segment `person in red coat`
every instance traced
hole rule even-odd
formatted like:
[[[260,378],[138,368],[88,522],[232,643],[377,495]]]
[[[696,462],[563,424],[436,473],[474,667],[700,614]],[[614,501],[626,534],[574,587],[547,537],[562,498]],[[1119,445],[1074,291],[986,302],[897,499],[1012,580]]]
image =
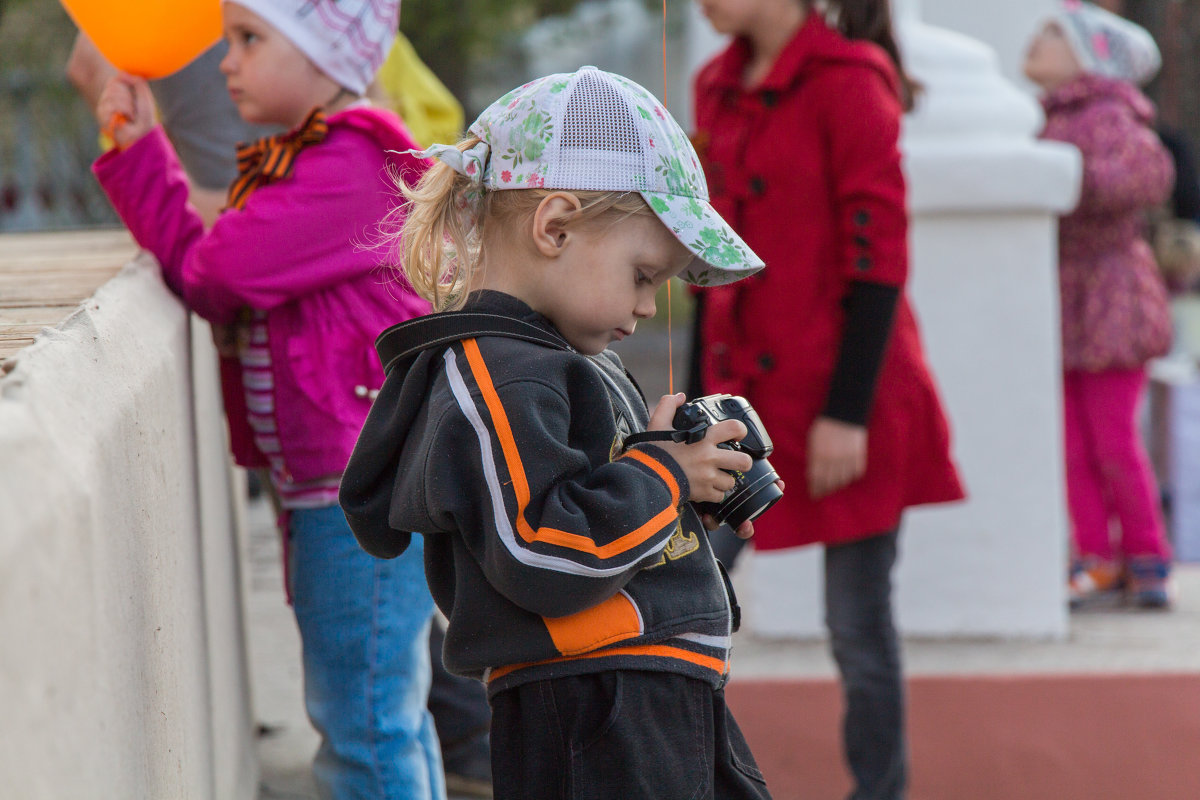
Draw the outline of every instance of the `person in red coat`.
[[[766,262],[766,270],[735,286],[703,289],[699,360],[702,390],[743,395],[754,405],[775,443],[771,463],[794,488],[756,522],[755,548],[763,551],[824,543],[826,622],[846,694],[845,749],[856,787],[851,798],[903,798],[907,779],[902,671],[892,613],[891,582],[902,510],[913,505],[960,500],[965,494],[950,453],[950,432],[921,344],[917,323],[904,290],[908,271],[906,192],[898,143],[902,116],[915,91],[900,65],[886,0],[844,0],[828,4],[830,16],[814,10],[808,0],[700,0],[700,7],[718,32],[735,35],[730,45],[699,70],[695,80],[696,140],[715,207]]]

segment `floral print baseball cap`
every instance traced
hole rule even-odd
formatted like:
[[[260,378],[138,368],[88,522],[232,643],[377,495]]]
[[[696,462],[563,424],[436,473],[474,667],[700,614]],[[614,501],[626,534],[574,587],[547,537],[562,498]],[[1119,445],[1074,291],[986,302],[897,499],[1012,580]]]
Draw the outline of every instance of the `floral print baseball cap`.
[[[749,276],[765,265],[710,204],[706,181],[696,152],[677,122],[649,91],[625,77],[587,66],[575,72],[547,75],[513,90],[488,107],[468,129],[483,141],[465,152],[453,146],[435,145],[422,154],[440,159],[471,179],[484,191],[537,188],[626,192],[638,192],[664,224],[695,257],[679,277],[700,287],[725,284]]]

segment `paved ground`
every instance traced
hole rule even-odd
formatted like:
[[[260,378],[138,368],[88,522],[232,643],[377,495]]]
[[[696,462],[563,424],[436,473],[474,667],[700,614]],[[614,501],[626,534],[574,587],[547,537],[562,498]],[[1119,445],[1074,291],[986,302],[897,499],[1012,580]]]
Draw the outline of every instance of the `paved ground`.
[[[1186,564],[1175,570],[1180,593],[1177,605],[1171,612],[1143,611],[1113,604],[1071,614],[1070,635],[1063,641],[1026,640],[964,639],[951,640],[908,638],[903,643],[905,668],[908,676],[1094,673],[1200,673],[1200,564]],[[834,676],[835,669],[824,641],[784,641],[739,634],[735,639],[734,679],[772,677],[820,678]],[[740,577],[734,572],[735,589]]]

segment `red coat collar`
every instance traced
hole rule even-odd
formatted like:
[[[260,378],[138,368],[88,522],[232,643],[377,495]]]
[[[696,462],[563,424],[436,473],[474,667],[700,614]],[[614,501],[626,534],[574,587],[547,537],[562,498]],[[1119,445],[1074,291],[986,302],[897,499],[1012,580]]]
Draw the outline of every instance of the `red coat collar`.
[[[782,90],[787,89],[808,73],[833,65],[855,64],[875,69],[883,76],[895,93],[899,96],[899,85],[894,67],[888,54],[875,44],[860,40],[850,40],[828,25],[820,13],[809,13],[808,17],[782,51],[766,77],[754,90],[759,91]],[[750,43],[739,36],[714,60],[711,74],[712,86],[741,90],[744,70],[750,58]]]

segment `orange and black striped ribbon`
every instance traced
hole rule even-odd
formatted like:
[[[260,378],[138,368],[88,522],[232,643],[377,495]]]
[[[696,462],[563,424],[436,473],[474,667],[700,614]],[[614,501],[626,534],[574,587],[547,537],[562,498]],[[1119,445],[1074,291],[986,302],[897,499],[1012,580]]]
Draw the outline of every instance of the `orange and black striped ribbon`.
[[[321,142],[327,134],[328,128],[324,112],[319,108],[315,108],[300,126],[286,133],[261,139],[249,144],[241,144],[238,148],[238,176],[230,186],[226,208],[242,209],[250,195],[259,187],[288,177],[292,173],[296,156],[304,147]]]

